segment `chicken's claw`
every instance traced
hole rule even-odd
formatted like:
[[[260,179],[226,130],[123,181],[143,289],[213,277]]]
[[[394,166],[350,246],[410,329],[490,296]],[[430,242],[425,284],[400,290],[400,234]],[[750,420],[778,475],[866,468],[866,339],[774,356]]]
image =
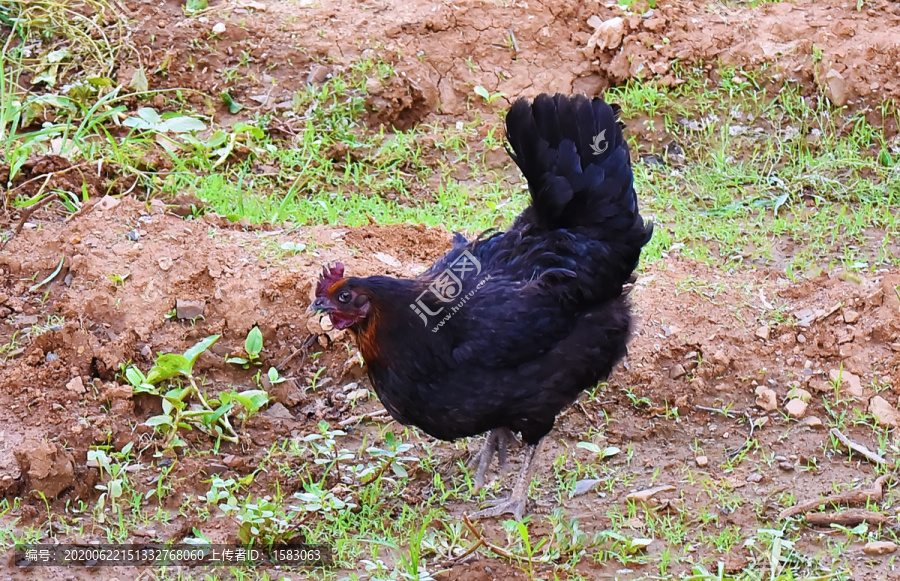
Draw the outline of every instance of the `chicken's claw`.
[[[478,492],[484,485],[486,473],[496,452],[498,456],[499,469],[502,474],[507,466],[508,460],[508,448],[511,441],[515,442],[516,438],[508,428],[499,428],[491,431],[481,449],[472,458],[468,463],[469,467],[476,467],[476,472],[473,487],[473,492]]]

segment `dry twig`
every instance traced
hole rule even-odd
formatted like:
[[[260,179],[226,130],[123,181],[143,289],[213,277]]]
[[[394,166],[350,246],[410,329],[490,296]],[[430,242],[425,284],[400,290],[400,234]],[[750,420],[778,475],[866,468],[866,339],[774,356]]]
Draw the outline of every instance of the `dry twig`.
[[[831,428],[830,433],[849,449],[861,455],[872,462],[878,464],[887,464],[886,459],[879,455],[871,451],[866,447],[851,440],[836,428]]]
[[[839,494],[827,496],[823,498],[804,502],[797,504],[782,511],[778,516],[779,520],[787,518],[809,511],[817,509],[819,506],[828,504],[841,505],[855,505],[864,504],[871,500],[874,501],[881,501],[883,494],[883,485],[888,476],[884,475],[877,478],[869,489],[859,489],[846,492]]]

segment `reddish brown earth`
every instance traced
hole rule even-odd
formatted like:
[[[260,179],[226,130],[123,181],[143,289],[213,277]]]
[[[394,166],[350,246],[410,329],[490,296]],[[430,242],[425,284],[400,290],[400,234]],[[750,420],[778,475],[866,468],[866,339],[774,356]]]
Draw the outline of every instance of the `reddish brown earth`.
[[[20,345],[0,366],[0,424],[3,428],[0,483],[6,496],[26,495],[35,487],[64,500],[95,498],[96,470],[85,466],[88,446],[141,442],[148,429],[140,425],[153,411],[115,376],[120,365],[130,361],[146,371],[155,352],[179,352],[212,333],[224,338],[198,360],[197,374],[208,378],[213,393],[230,385],[253,388],[251,374],[223,361],[224,354],[238,352],[248,329],[259,324],[265,340],[264,366],[277,365],[298,348],[316,327],[304,314],[321,262],[341,258],[350,273],[407,275],[431,262],[449,244],[448,232],[407,226],[336,229],[324,227],[287,231],[240,228],[212,214],[193,222],[165,212],[162,204],[145,205],[126,199],[110,208],[94,202],[67,223],[45,222],[39,231],[25,229],[0,255],[0,337],[5,343],[18,331]],[[634,446],[633,489],[648,487],[657,469],[657,482],[674,483],[678,490],[663,497],[690,499],[702,489],[683,480],[685,469],[696,469],[692,445],[699,445],[711,463],[699,473],[750,498],[725,519],[746,531],[779,512],[771,497],[786,489],[802,491],[805,498],[828,492],[832,483],[871,479],[872,469],[830,449],[826,431],[757,408],[754,390],[760,384],[774,389],[781,409],[793,384],[814,395],[807,415],[829,420],[821,397],[835,395],[826,373],[840,367],[859,376],[862,388],[846,409],[864,411],[876,385],[900,385],[896,341],[900,334],[899,271],[884,272],[856,283],[828,277],[793,284],[773,272],[760,271],[729,275],[673,258],[644,269],[632,295],[641,321],[626,363],[594,398],[564,413],[546,449],[540,472],[549,476],[553,457],[564,453],[589,462],[590,454],[573,446],[604,411],[612,419],[603,440],[610,445]],[[354,413],[339,396],[350,380],[368,385],[357,365],[346,365],[352,351],[342,347],[351,337],[331,332],[336,343],[315,363],[302,354],[281,368],[296,384],[272,392],[291,411],[291,419],[258,415],[249,422],[243,447],[224,443],[218,457],[180,460],[173,476],[192,492],[204,494],[206,485],[191,480],[191,474],[229,472],[220,459],[230,454],[242,456],[241,466],[255,466],[275,439],[313,430],[320,418],[334,423]],[[747,424],[696,407],[732,408],[738,414],[772,419],[754,435],[763,451],[791,458],[789,471],[756,457],[728,471],[721,468],[727,450],[744,444]],[[609,526],[606,510],[624,501],[618,493],[604,497],[589,495],[566,502],[567,509],[591,529]],[[267,240],[316,242],[319,254],[265,259]],[[206,300],[204,318],[193,323],[166,319],[176,299]],[[775,311],[810,320],[808,328],[772,323],[764,340],[760,325],[773,322]],[[330,380],[314,392],[303,393],[312,373],[324,363]],[[53,271],[62,256],[65,265],[54,281],[34,292],[28,287]],[[451,461],[460,457],[452,445],[440,445],[449,477],[457,470]],[[549,487],[538,500],[538,513],[558,504]],[[874,447],[870,427],[848,432]],[[178,520],[162,536],[176,535],[191,523]],[[427,491],[429,484],[412,482],[410,499]],[[130,274],[123,287],[115,287],[108,274]],[[889,387],[878,394],[894,405],[899,393]],[[624,394],[626,389],[649,401],[634,406]],[[381,251],[401,265],[393,268],[374,256]],[[134,228],[142,232],[137,242],[125,237]],[[815,457],[819,470],[801,470]],[[361,410],[379,410],[378,402],[368,402]],[[677,406],[678,420],[664,413]],[[52,316],[54,326],[37,331]]]
[[[42,521],[43,504],[29,493],[37,487],[62,511],[67,501],[96,499],[97,470],[85,465],[89,446],[144,441],[152,406],[126,388],[117,372],[127,362],[146,370],[157,352],[179,352],[212,333],[224,336],[196,365],[213,390],[254,386],[251,372],[224,363],[223,355],[238,352],[248,329],[258,324],[265,338],[264,366],[285,362],[318,327],[305,315],[312,285],[324,261],[342,259],[352,275],[411,275],[447,250],[449,232],[412,225],[350,229],[325,226],[292,230],[234,224],[213,215],[187,221],[158,201],[147,205],[126,196],[119,202],[94,198],[73,218],[40,212],[0,253],[0,345],[16,343],[0,357],[0,495],[25,497],[24,506],[9,513],[24,527]],[[865,106],[900,96],[900,4],[877,0],[862,7],[838,1],[782,3],[750,8],[693,2],[660,5],[649,18],[625,14],[620,37],[613,26],[592,40],[591,15],[605,21],[624,14],[618,7],[572,1],[520,2],[244,2],[212,4],[203,21],[185,18],[180,1],[130,3],[134,47],[153,87],[197,88],[196,103],[227,88],[252,112],[282,109],[299,86],[370,55],[393,62],[402,75],[385,86],[370,86],[370,122],[404,127],[437,116],[468,120],[493,108],[472,97],[474,84],[515,97],[550,91],[595,93],[631,78],[658,78],[674,84],[673,61],[718,75],[717,61],[751,68],[776,87],[789,78],[814,95],[820,85],[835,103]],[[548,479],[557,453],[590,463],[590,453],[573,446],[603,412],[613,419],[599,443],[633,448],[631,492],[662,483],[677,486],[660,497],[690,511],[710,504],[704,482],[714,482],[740,499],[735,508],[719,512],[720,526],[736,525],[746,537],[776,520],[779,494],[792,490],[800,500],[832,492],[832,483],[867,484],[875,478],[872,466],[834,450],[826,430],[757,407],[756,387],[772,388],[782,409],[793,384],[813,394],[806,416],[829,420],[822,398],[836,396],[827,374],[842,367],[861,378],[856,394],[837,389],[849,416],[865,412],[876,393],[895,408],[900,391],[900,336],[899,271],[887,271],[856,281],[836,275],[794,283],[767,269],[729,274],[672,257],[644,269],[632,295],[641,321],[626,362],[596,397],[564,413],[538,468]],[[333,425],[349,416],[381,408],[372,400],[355,409],[342,399],[343,387],[353,380],[369,386],[359,366],[352,364],[347,335],[331,332],[332,346],[321,336],[311,351],[324,351],[315,364],[304,351],[281,366],[289,381],[272,395],[290,411],[290,419],[262,413],[249,421],[242,446],[224,444],[218,457],[183,458],[172,477],[183,492],[206,493],[196,474],[245,475],[280,437],[311,432],[322,418]],[[25,180],[55,173],[50,187],[104,193],[117,176],[54,158],[34,158],[24,169]],[[603,497],[594,492],[563,503],[588,531],[609,527],[609,510],[625,508],[623,489]],[[519,567],[481,554],[443,577],[449,579],[518,579]],[[745,444],[746,418],[770,418],[753,433],[760,450],[732,469],[722,467],[729,450]],[[205,300],[204,318],[193,323],[165,318],[178,299]],[[886,574],[886,560],[859,556],[854,562],[857,579]],[[156,533],[161,540],[184,537],[196,523],[180,517]],[[810,557],[823,550],[821,534],[807,527],[799,550]],[[286,240],[315,244],[318,253],[281,256],[278,247]],[[462,452],[450,444],[435,447],[450,478]],[[615,564],[593,565],[586,559],[581,572],[590,578],[616,575]],[[871,427],[850,425],[846,435],[877,448]],[[118,79],[127,85],[139,63],[129,56],[117,70]],[[559,503],[548,485],[538,495],[538,514]],[[430,483],[412,480],[407,498],[429,494]],[[222,520],[209,534],[231,539],[234,527]],[[20,218],[4,205],[3,230],[13,230]],[[62,259],[64,268],[52,282],[34,291],[29,288],[52,273]],[[317,391],[305,392],[317,367],[326,366]],[[739,417],[729,418],[697,407],[731,408]],[[710,464],[698,468],[693,447],[701,447]],[[644,521],[629,519],[630,534],[642,536]],[[728,565],[739,570],[743,553],[737,550]],[[226,83],[222,72],[233,67],[240,76]],[[375,257],[380,252],[399,262],[399,268]],[[223,35],[210,32],[219,21],[227,25]],[[648,401],[633,405],[625,390]],[[765,459],[785,455],[788,467]],[[129,274],[119,287],[108,277]],[[263,491],[269,482],[263,474],[256,482]],[[183,213],[190,200],[169,208]],[[234,118],[215,104],[224,122]],[[456,516],[470,507],[450,507]]]

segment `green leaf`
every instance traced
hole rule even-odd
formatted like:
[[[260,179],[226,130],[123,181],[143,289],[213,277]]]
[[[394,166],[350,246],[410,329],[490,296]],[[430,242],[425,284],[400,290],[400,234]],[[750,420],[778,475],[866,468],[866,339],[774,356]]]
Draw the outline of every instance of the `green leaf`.
[[[208,0],[186,0],[186,7],[187,11],[192,12],[200,11],[206,9],[208,6]]]
[[[249,415],[255,414],[259,409],[270,401],[268,393],[262,390],[250,390],[239,393],[232,393],[234,400],[238,401],[241,405],[247,409]]]
[[[47,62],[52,64],[59,63],[68,58],[72,56],[71,50],[66,49],[58,49],[51,52],[47,54],[46,59]]]
[[[196,118],[185,116],[177,116],[165,120],[160,126],[159,130],[163,132],[184,133],[188,133],[194,131],[202,131],[206,129],[206,124]]]
[[[146,382],[146,378],[142,372],[137,368],[133,366],[129,366],[126,370],[125,374],[126,378],[133,387],[137,387]]]
[[[199,355],[210,348],[222,335],[212,335],[202,340],[193,346],[184,353],[184,356],[189,363],[191,371]]]
[[[245,350],[251,359],[256,359],[263,348],[263,337],[261,332],[258,327],[253,327],[250,332],[249,332],[245,342]]]
[[[30,287],[28,291],[33,292],[41,287],[46,284],[50,282],[61,272],[64,262],[65,257],[63,256],[60,261],[56,269],[46,278],[42,281]]]
[[[223,102],[228,108],[231,114],[236,114],[242,110],[245,107],[233,99],[229,92],[226,91],[221,93],[221,98]]]
[[[149,125],[152,126],[159,126],[162,122],[161,116],[157,113],[155,109],[147,107],[143,107],[145,108],[140,108],[137,112],[138,117]]]
[[[276,368],[272,367],[270,367],[267,373],[268,379],[269,377],[270,382],[275,383],[279,378],[279,374]]]
[[[205,425],[210,426],[216,422],[224,415],[232,409],[233,405],[231,403],[226,405],[221,405],[219,408],[212,412],[204,415],[202,420]]]
[[[482,86],[479,85],[474,87],[475,94],[481,97],[486,100],[490,101],[490,95],[488,91]]]
[[[591,442],[580,442],[575,446],[579,448],[585,449],[594,453],[599,454],[602,452],[599,446]]]
[[[240,122],[235,124],[232,128],[233,132],[240,133],[245,132],[250,134],[254,138],[259,140],[265,138],[265,132],[260,128],[256,126],[245,123]]]
[[[117,479],[109,482],[108,487],[109,492],[109,496],[114,499],[121,497],[123,492],[123,488],[122,481]]]
[[[230,356],[226,357],[226,362],[229,363],[233,363],[239,365],[244,365],[248,363],[249,362],[245,359],[240,357],[233,357]]]
[[[152,427],[164,425],[173,426],[173,421],[171,417],[167,415],[159,415],[148,418],[143,425],[151,426]]]
[[[154,365],[149,371],[146,377],[147,383],[156,384],[179,375],[190,376],[192,367],[191,363],[185,356],[178,354],[164,354],[159,357]]]
[[[617,455],[622,452],[620,448],[613,446],[609,446],[611,447],[604,448],[600,454],[602,459],[604,459]]]

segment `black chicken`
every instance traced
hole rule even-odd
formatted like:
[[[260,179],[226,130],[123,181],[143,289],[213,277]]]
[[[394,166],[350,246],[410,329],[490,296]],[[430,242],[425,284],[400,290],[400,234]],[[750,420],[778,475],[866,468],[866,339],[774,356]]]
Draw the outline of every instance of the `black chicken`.
[[[342,263],[324,269],[311,310],[328,313],[335,327],[353,330],[376,393],[393,418],[445,441],[491,432],[476,458],[476,487],[480,487],[495,452],[504,466],[509,443],[518,431],[527,446],[524,463],[510,497],[475,515],[481,517],[512,513],[520,519],[524,511],[535,456],[542,439],[551,431],[558,413],[610,374],[615,364],[625,355],[631,329],[630,302],[623,288],[636,268],[642,248],[650,239],[653,227],[639,216],[628,149],[612,107],[598,98],[539,95],[532,103],[520,98],[510,109],[506,121],[510,155],[526,177],[533,201],[506,232],[483,236],[471,241],[456,233],[451,251],[415,279],[345,277]]]

